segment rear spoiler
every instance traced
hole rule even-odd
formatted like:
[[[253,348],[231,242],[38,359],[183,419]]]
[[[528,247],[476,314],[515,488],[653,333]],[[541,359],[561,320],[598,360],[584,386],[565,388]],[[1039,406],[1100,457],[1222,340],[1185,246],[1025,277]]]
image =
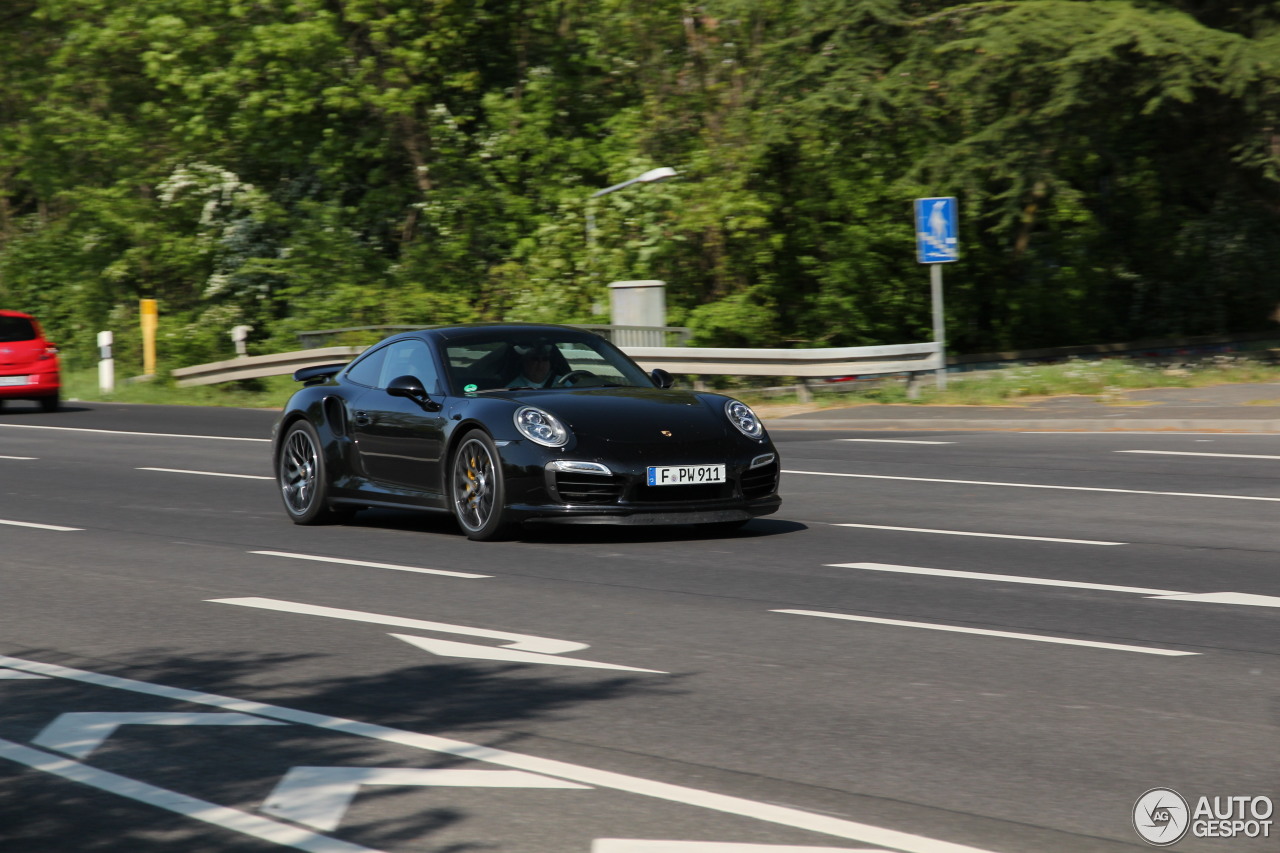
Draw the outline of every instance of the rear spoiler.
[[[294,380],[310,385],[319,384],[325,380],[331,378],[347,366],[347,363],[339,363],[304,367],[295,371],[293,375]]]

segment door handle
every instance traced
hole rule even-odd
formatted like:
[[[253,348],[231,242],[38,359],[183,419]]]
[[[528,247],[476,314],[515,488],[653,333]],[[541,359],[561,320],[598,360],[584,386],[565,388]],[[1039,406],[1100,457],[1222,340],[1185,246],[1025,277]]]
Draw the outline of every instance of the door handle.
[[[356,411],[354,414],[354,422],[356,426],[363,427],[367,427],[372,425],[374,421],[373,417],[369,413],[362,411]]]

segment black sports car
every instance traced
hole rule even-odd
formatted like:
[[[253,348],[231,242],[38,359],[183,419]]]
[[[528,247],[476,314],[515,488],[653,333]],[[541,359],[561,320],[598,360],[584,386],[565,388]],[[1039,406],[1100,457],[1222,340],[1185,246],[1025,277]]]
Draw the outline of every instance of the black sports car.
[[[648,374],[608,341],[585,330],[553,325],[491,324],[426,329],[394,335],[369,348],[349,364],[300,368],[293,377],[306,385],[291,397],[274,429],[274,466],[287,513],[298,524],[321,523],[373,506],[451,512],[469,539],[499,539],[519,523],[709,524],[727,530],[778,509],[779,457],[761,422],[746,404],[718,394],[671,389],[671,376],[661,369]]]

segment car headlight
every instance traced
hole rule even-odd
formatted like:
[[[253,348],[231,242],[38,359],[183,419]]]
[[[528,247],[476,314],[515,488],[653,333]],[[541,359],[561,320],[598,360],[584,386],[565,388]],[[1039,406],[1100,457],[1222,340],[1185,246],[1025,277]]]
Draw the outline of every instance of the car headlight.
[[[567,443],[569,434],[563,424],[550,413],[534,407],[522,407],[514,413],[514,422],[521,435],[536,443],[550,447],[560,447]]]
[[[753,411],[745,404],[736,400],[731,400],[726,403],[725,410],[726,415],[736,428],[750,438],[757,439],[763,435],[763,425]]]

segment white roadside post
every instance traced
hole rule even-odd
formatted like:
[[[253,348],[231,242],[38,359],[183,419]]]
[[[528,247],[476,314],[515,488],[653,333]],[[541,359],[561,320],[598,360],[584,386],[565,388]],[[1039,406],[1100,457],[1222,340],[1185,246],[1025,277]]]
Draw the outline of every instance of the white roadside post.
[[[97,335],[97,343],[99,351],[99,361],[98,370],[100,393],[107,394],[114,392],[114,361],[112,352],[113,340],[113,331],[100,331]]]
[[[236,325],[232,329],[230,334],[236,350],[237,358],[242,358],[247,357],[247,350],[246,343],[248,335],[254,327],[248,325]]]
[[[939,349],[940,366],[936,372],[936,381],[938,390],[946,390],[945,331],[941,264],[958,261],[958,207],[955,197],[934,197],[915,199],[915,222],[919,263],[930,265],[930,272],[934,337]]]

